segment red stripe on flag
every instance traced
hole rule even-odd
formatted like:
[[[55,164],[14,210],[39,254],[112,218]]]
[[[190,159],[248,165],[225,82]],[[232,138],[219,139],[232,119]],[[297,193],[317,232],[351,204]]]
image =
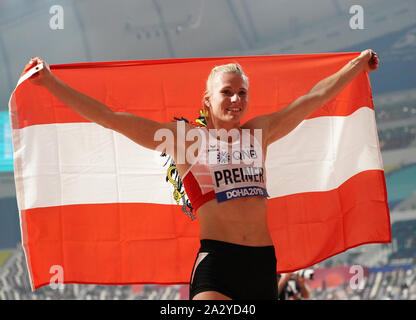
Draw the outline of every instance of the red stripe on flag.
[[[199,223],[190,221],[178,206],[172,206],[152,204],[127,204],[97,204],[39,208],[22,211],[22,218],[28,228],[23,240],[28,256],[35,289],[50,283],[51,275],[50,270],[53,265],[62,266],[64,273],[64,283],[130,284],[145,283],[188,283],[194,257],[199,247]]]
[[[385,200],[387,196],[384,172],[379,170],[368,170],[360,173],[349,179],[338,188],[330,191],[302,193],[268,200],[269,226],[275,246],[278,265],[278,271],[284,273],[308,267],[346,250],[367,243],[386,243],[391,242],[391,234],[389,208]]]
[[[334,54],[216,58],[201,58],[152,61],[121,62],[61,65],[51,67],[52,72],[70,86],[108,105],[115,111],[137,114],[157,121],[166,122],[181,116],[193,121],[198,115],[205,86],[205,81],[212,67],[223,63],[238,62],[242,65],[250,81],[250,106],[242,122],[261,114],[283,108],[300,96],[306,93],[319,81],[337,71],[348,61],[356,57],[359,53],[338,53]],[[57,123],[89,122],[64,105],[44,88],[33,85],[30,81],[25,81],[13,92],[19,108],[12,115],[13,129],[23,128],[31,125]],[[321,116],[348,116],[364,105],[373,108],[370,88],[367,74],[363,72],[336,97],[311,115],[308,119]],[[292,70],[303,70],[300,73]]]

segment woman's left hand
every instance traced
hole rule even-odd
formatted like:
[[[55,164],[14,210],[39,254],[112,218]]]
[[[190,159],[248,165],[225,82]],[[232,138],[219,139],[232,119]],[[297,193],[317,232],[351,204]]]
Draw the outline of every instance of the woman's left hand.
[[[371,72],[377,70],[380,61],[378,55],[373,50],[369,49],[362,51],[360,56],[358,57],[363,60],[363,67],[364,71],[369,72]]]

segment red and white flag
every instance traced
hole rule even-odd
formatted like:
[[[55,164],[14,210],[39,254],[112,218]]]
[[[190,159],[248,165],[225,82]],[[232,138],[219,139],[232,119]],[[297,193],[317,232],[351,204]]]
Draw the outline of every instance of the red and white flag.
[[[173,198],[174,187],[167,177],[167,159],[158,152],[140,146],[118,133],[89,122],[61,103],[44,88],[33,85],[30,81],[21,80],[12,95],[9,104],[13,138],[15,183],[22,233],[22,240],[33,289],[49,284],[57,265],[61,268],[64,283],[127,284],[153,283],[162,284],[181,284],[189,282],[194,259],[199,246],[199,219],[191,220]],[[278,272],[288,272],[307,267],[358,245],[392,241],[385,181],[368,73],[363,72],[335,98],[323,106],[286,136],[269,146],[266,160],[268,200],[268,223],[276,250]],[[281,109],[301,95],[305,94],[320,80],[336,72],[360,53],[183,59],[72,64],[51,66],[52,72],[72,87],[104,103],[116,111],[132,113],[161,122],[183,117],[193,122],[198,116],[206,79],[213,66],[236,61],[242,65],[250,80],[250,96],[249,109],[243,120]]]

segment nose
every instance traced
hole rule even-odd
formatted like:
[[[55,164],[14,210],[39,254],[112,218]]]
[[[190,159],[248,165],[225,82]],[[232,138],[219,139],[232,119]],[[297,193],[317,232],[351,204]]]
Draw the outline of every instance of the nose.
[[[240,98],[238,94],[234,94],[231,98],[231,102],[236,102],[240,100]]]

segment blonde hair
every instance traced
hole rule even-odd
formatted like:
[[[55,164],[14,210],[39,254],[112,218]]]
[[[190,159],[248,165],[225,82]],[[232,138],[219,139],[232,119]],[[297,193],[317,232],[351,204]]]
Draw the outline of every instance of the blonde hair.
[[[211,90],[212,84],[213,81],[218,74],[225,73],[231,73],[240,74],[244,80],[248,82],[248,78],[245,74],[241,66],[237,63],[229,63],[231,64],[227,64],[216,66],[212,69],[208,77],[206,85],[206,91],[204,92],[208,92]]]
[[[211,71],[208,77],[206,84],[206,88],[203,96],[202,103],[202,111],[205,112],[208,110],[206,104],[206,99],[211,93],[212,88],[212,84],[217,75],[223,73],[229,73],[240,74],[245,81],[246,81],[248,86],[249,81],[247,76],[244,72],[241,66],[237,63],[228,63],[230,64],[225,64],[217,66],[214,67]]]

